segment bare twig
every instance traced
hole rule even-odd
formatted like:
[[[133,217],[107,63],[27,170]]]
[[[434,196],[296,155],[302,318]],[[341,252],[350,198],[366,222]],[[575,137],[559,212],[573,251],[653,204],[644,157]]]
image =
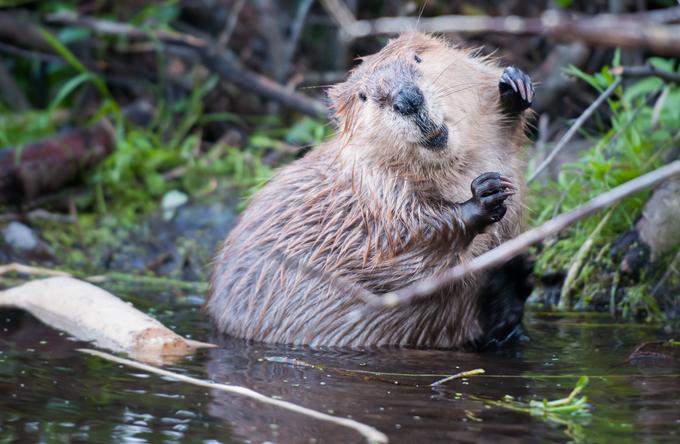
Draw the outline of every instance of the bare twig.
[[[256,401],[285,409],[293,412],[353,429],[362,435],[369,443],[384,443],[388,442],[387,436],[375,428],[351,419],[334,416],[304,407],[290,402],[270,397],[248,388],[234,385],[229,385],[196,378],[163,369],[132,360],[119,357],[96,350],[86,349],[79,349],[80,352],[94,356],[113,362],[168,378],[178,382],[182,382],[210,389],[234,394],[247,397]]]
[[[290,36],[288,40],[283,58],[283,63],[285,68],[284,72],[287,76],[289,67],[294,57],[304,25],[305,21],[310,9],[314,2],[314,0],[302,0],[301,4],[298,7],[295,17],[291,26]]]
[[[217,44],[217,48],[220,52],[225,50],[238,21],[238,18],[246,2],[245,0],[236,0],[226,20],[224,28],[220,34],[218,38]]]
[[[112,271],[99,275],[85,276],[81,272],[73,271],[71,272],[31,266],[19,263],[12,263],[0,266],[0,276],[11,273],[24,274],[34,276],[60,276],[65,277],[76,276],[84,280],[94,284],[100,284],[113,281],[114,282],[132,283],[137,286],[142,285],[147,285],[159,287],[164,287],[201,292],[207,291],[207,283],[203,282],[179,280],[165,277],[138,275]]]
[[[581,246],[575,256],[569,268],[568,272],[561,290],[558,306],[559,309],[564,310],[571,308],[571,294],[584,262],[590,251],[594,243],[595,238],[597,237],[608,221],[614,210],[609,210],[605,216],[600,221],[596,227]]]
[[[0,93],[8,104],[16,111],[24,111],[30,108],[30,104],[19,87],[9,71],[4,64],[0,64]]]
[[[343,38],[350,39],[357,37],[354,34],[353,30],[357,23],[353,13],[342,0],[321,0],[324,7],[343,33]]]
[[[188,34],[185,34],[172,31],[152,29],[147,30],[138,28],[130,24],[86,16],[80,16],[70,12],[61,12],[47,15],[46,22],[51,23],[65,25],[78,25],[90,29],[98,34],[114,36],[124,36],[134,38],[146,39],[152,36],[162,41],[182,43],[194,47],[198,47],[206,45],[206,41]]]
[[[312,98],[288,89],[282,85],[266,77],[238,66],[236,61],[221,51],[212,43],[203,39],[193,36],[176,32],[164,31],[153,31],[141,30],[124,23],[105,21],[90,17],[76,16],[69,14],[50,15],[51,22],[55,23],[84,26],[96,32],[108,35],[119,35],[138,38],[147,38],[151,36],[164,42],[169,45],[179,44],[190,50],[186,56],[200,59],[205,66],[222,78],[263,97],[275,101],[305,114],[315,117],[325,119],[327,115],[327,108],[320,102]]]
[[[18,263],[12,263],[0,266],[0,276],[6,274],[11,273],[15,273],[31,275],[56,276],[63,276],[67,277],[70,276],[68,273],[56,270],[39,267],[30,266]]]
[[[595,45],[646,48],[661,54],[672,55],[680,55],[680,26],[664,24],[680,19],[680,7],[667,8],[662,10],[629,14],[599,14],[595,15],[567,14],[551,10],[546,11],[539,17],[526,18],[515,16],[500,17],[482,16],[448,15],[429,18],[407,17],[389,17],[372,20],[356,20],[342,0],[322,0],[325,8],[347,37],[354,39],[377,34],[395,34],[416,29],[425,32],[450,32],[475,34],[500,33],[516,35],[525,34],[540,34],[567,41],[581,41]]]
[[[263,76],[238,67],[224,56],[216,54],[212,51],[203,49],[199,51],[203,64],[221,77],[243,88],[268,99],[273,100],[298,111],[311,116],[324,119],[327,117],[327,109],[321,102],[286,88],[273,80]]]
[[[644,65],[640,66],[619,66],[611,68],[611,72],[616,75],[633,78],[648,77],[658,77],[668,82],[680,83],[680,73],[679,73],[658,69],[650,65]]]
[[[56,55],[45,53],[40,51],[32,50],[28,50],[17,47],[0,42],[0,51],[14,56],[25,58],[31,60],[36,60],[48,62],[60,62],[64,59]],[[0,36],[5,36],[1,28],[0,30]],[[0,24],[1,26],[1,19]]]
[[[580,115],[570,128],[563,136],[547,157],[544,160],[535,170],[527,180],[527,184],[531,183],[550,164],[586,121],[605,100],[614,92],[621,82],[621,77],[618,77],[585,111]]]
[[[443,287],[472,273],[480,272],[501,264],[514,257],[526,251],[530,246],[558,233],[565,228],[603,208],[607,207],[620,200],[643,189],[653,186],[668,178],[680,174],[680,159],[665,166],[627,182],[596,197],[577,209],[559,216],[546,222],[539,227],[529,230],[468,262],[460,264],[443,272],[439,275],[416,282],[399,290],[380,296],[365,295],[361,296],[367,304],[367,309],[378,307],[393,307],[407,303],[419,298],[426,297]]]
[[[460,372],[456,374],[443,378],[432,383],[430,386],[435,386],[444,384],[452,380],[476,375],[480,375],[485,373],[484,369],[479,368],[474,370]]]
[[[680,265],[680,250],[676,255],[669,265],[667,269],[664,274],[654,287],[651,293],[652,297],[656,298],[666,282],[673,274],[680,274],[680,270],[677,265]]]

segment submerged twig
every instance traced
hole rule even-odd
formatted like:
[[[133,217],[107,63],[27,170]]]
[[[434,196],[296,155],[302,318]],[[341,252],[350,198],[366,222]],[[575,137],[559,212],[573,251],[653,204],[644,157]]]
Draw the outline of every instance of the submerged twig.
[[[503,400],[497,401],[480,399],[489,404],[520,412],[528,413],[532,416],[540,416],[549,419],[557,419],[562,415],[582,415],[586,416],[590,414],[589,405],[585,396],[578,397],[588,384],[590,379],[586,376],[581,376],[577,382],[574,388],[567,397],[551,401],[545,399],[541,401],[532,400],[528,403],[520,402],[507,395]]]
[[[334,416],[304,407],[290,402],[272,398],[248,388],[234,385],[229,385],[196,378],[180,374],[132,360],[119,357],[106,353],[89,349],[79,349],[80,352],[99,357],[106,360],[131,367],[168,378],[180,382],[184,382],[198,386],[248,397],[257,401],[279,407],[293,412],[353,429],[365,437],[368,442],[375,443],[388,443],[388,437],[378,430],[370,426],[351,419]]]
[[[657,184],[668,178],[680,174],[680,159],[665,166],[636,178],[597,196],[578,208],[548,221],[536,228],[529,230],[468,262],[463,263],[451,268],[436,276],[418,281],[401,289],[379,296],[364,294],[362,297],[367,305],[367,309],[379,307],[395,307],[432,294],[439,289],[471,273],[480,272],[501,264],[527,250],[530,246],[558,233],[567,227],[592,214],[630,195]]]
[[[484,369],[479,368],[471,370],[467,371],[464,371],[433,382],[430,386],[435,386],[445,384],[445,383],[455,379],[463,378],[476,375],[480,375],[485,373]]]

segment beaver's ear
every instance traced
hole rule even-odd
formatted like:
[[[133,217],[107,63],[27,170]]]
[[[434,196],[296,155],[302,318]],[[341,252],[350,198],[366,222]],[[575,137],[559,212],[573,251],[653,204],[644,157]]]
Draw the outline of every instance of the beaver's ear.
[[[351,86],[347,81],[332,86],[327,93],[328,101],[332,122],[341,131],[348,121],[350,116],[353,112],[354,105],[357,100],[357,95],[362,93],[353,90],[355,87]]]

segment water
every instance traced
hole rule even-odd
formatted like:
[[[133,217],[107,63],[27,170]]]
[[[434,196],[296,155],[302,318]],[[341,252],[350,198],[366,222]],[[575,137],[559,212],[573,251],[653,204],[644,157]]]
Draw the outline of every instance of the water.
[[[603,316],[529,314],[526,325],[532,341],[504,352],[478,354],[441,351],[391,349],[367,351],[317,350],[247,344],[239,340],[225,341],[219,349],[205,350],[166,368],[186,375],[249,387],[260,392],[341,417],[350,417],[383,431],[393,443],[458,442],[680,442],[680,363],[678,350],[648,345],[629,360],[629,356],[640,343],[666,338],[659,328],[636,324],[617,324]],[[337,443],[366,442],[355,431],[232,395],[173,381],[73,351],[82,345],[43,325],[24,312],[0,311],[0,442],[218,442]],[[487,404],[508,394],[520,400],[561,398],[568,394],[580,375],[590,375],[590,383],[585,392],[592,406],[592,416],[558,423]],[[160,316],[165,323],[180,332],[202,340],[210,335],[197,308],[184,307]],[[446,375],[477,368],[484,368],[487,374],[453,381],[442,387],[432,389],[428,384]],[[316,366],[294,364],[299,361]]]

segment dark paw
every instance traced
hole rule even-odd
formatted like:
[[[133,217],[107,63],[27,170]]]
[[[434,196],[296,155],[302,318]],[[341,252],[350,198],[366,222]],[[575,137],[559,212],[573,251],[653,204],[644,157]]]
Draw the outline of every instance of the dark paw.
[[[515,188],[510,180],[499,173],[493,172],[487,172],[474,179],[471,186],[473,196],[472,201],[477,207],[477,223],[487,225],[500,221],[505,214],[507,209],[504,203],[507,198],[514,194]]]
[[[515,115],[530,107],[533,101],[534,94],[534,90],[532,82],[529,76],[517,68],[513,67],[507,67],[504,71],[499,81],[499,86],[501,105],[506,112]]]

